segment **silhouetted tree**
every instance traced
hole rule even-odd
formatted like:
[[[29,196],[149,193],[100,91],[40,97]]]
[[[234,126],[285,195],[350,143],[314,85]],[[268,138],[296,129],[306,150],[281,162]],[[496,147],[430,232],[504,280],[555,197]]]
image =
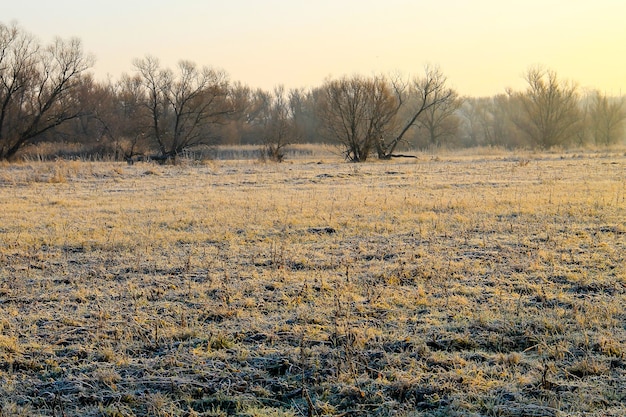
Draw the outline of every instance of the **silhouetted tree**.
[[[183,151],[195,146],[211,144],[214,139],[211,129],[212,125],[222,123],[237,110],[231,96],[226,75],[222,72],[207,68],[198,68],[194,63],[187,61],[180,61],[177,74],[168,69],[161,69],[158,59],[151,57],[135,60],[134,64],[142,80],[144,91],[144,104],[148,111],[151,127],[149,135],[156,145],[160,154],[160,158],[174,158]]]
[[[404,139],[409,130],[428,118],[424,119],[427,112],[431,112],[432,116],[430,125],[435,135],[441,124],[448,116],[440,118],[435,115],[447,113],[447,109],[458,107],[455,103],[458,96],[456,92],[447,86],[447,79],[438,67],[426,66],[424,76],[416,77],[409,82],[402,82],[399,77],[394,77],[391,83],[395,98],[397,102],[394,116],[400,113],[400,120],[395,119],[401,129],[388,140],[384,134],[377,143],[377,152],[380,159],[388,159],[394,156],[395,149]]]
[[[361,162],[367,160],[371,152],[375,150],[382,137],[393,127],[393,122],[399,107],[399,103],[390,86],[384,77],[380,76],[368,78],[357,75],[336,80],[330,80],[325,83],[318,98],[318,114],[320,118],[322,131],[325,136],[339,144],[346,159],[352,162]]]
[[[84,53],[79,39],[63,40],[59,38],[47,46],[41,45],[36,39],[16,25],[8,26],[0,23],[0,159],[11,159],[22,147],[55,128],[81,115],[82,109],[74,93],[80,85],[81,76],[93,64],[93,58]]]

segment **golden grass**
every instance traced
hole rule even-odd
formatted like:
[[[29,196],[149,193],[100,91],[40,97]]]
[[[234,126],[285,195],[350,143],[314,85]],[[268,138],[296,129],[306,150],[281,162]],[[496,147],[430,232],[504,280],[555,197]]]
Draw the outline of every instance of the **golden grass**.
[[[406,161],[352,165],[330,159],[325,163],[303,160],[281,165],[238,161],[179,166],[75,162],[3,164],[0,171],[0,415],[131,416],[291,416],[310,415],[483,416],[624,415],[626,411],[626,157],[622,152],[514,155],[502,151],[494,155],[445,154]]]

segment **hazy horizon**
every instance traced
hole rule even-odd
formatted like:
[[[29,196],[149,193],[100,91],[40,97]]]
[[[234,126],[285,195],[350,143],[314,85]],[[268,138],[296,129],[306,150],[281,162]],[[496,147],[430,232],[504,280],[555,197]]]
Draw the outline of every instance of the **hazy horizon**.
[[[380,72],[399,71],[406,74],[420,74],[426,64],[438,65],[461,95],[487,96],[504,92],[507,87],[524,88],[522,75],[529,66],[541,65],[556,71],[561,78],[575,81],[583,88],[596,88],[613,96],[626,92],[626,26],[622,21],[626,13],[626,2],[615,0],[582,1],[534,0],[520,2],[444,0],[435,4],[418,1],[388,0],[384,2],[368,0],[322,1],[306,4],[277,0],[261,2],[238,0],[227,2],[184,0],[174,3],[163,0],[123,2],[116,0],[88,5],[75,0],[50,2],[36,1],[4,5],[2,24],[14,22],[46,43],[55,36],[81,38],[85,50],[97,58],[93,71],[98,79],[115,78],[133,71],[132,60],[149,55],[159,58],[164,66],[173,67],[182,59],[222,69],[235,81],[266,89],[282,84],[289,88],[321,85],[325,78],[357,73],[367,75]]]

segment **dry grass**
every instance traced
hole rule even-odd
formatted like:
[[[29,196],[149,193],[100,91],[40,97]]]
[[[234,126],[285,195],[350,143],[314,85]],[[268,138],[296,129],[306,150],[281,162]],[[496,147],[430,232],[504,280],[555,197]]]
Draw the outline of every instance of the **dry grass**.
[[[0,165],[0,416],[320,416],[324,415],[437,416],[621,416],[626,414],[626,156],[622,153],[540,154],[516,155],[500,153],[496,156],[448,154],[411,161],[356,165],[333,163],[264,164],[223,161],[183,167],[76,162]]]

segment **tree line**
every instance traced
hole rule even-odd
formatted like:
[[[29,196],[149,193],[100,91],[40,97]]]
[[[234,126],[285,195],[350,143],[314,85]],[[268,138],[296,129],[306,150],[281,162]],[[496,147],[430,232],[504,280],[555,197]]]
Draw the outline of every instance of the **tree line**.
[[[260,146],[270,160],[282,161],[288,146],[297,143],[334,143],[348,161],[361,162],[371,158],[388,159],[407,155],[401,152],[444,146],[449,147],[495,146],[509,148],[542,148],[593,145],[607,146],[624,140],[626,121],[626,97],[612,97],[598,91],[582,91],[576,83],[560,79],[554,71],[540,67],[530,67],[525,74],[526,88],[521,91],[507,90],[492,97],[461,97],[450,85],[439,67],[426,66],[420,75],[411,77],[400,74],[354,75],[326,79],[320,86],[288,90],[281,86],[269,91],[254,89],[240,82],[232,82],[225,72],[188,61],[180,61],[175,69],[163,67],[155,56],[134,59],[131,72],[105,82],[96,81],[90,71],[95,59],[85,52],[79,39],[56,39],[48,44],[43,44],[16,24],[0,24],[0,159],[15,159],[29,146],[48,142],[79,146],[83,154],[129,161],[138,155],[150,155],[159,161],[174,160],[183,153],[219,144],[251,144]]]

